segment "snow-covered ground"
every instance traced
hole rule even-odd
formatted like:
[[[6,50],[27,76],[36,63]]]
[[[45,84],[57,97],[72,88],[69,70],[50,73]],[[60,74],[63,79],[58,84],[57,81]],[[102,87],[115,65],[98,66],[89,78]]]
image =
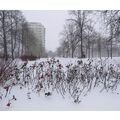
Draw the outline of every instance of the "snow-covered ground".
[[[2,97],[2,99],[0,99],[0,109],[1,111],[16,110],[57,110],[81,110],[120,110],[120,93],[119,95],[120,90],[119,87],[114,91],[109,91],[103,90],[101,93],[99,87],[92,89],[88,94],[81,97],[79,103],[75,103],[73,98],[67,93],[66,94],[64,98],[59,92],[58,94],[56,90],[52,91],[52,95],[48,96],[45,96],[45,94],[44,90],[38,93],[32,89],[32,85],[26,86],[21,89],[20,88],[19,84],[15,84],[17,85],[13,86],[9,94],[7,94],[7,97],[4,96],[6,92],[1,86],[0,89],[0,93]],[[65,66],[72,63],[72,64],[76,64],[78,60],[79,59],[73,58],[75,59],[69,58],[56,58],[56,60],[59,59],[60,63],[63,67],[64,72],[68,71],[67,70],[67,68]],[[102,64],[106,63],[108,65],[112,64],[117,66],[120,65],[120,58],[113,58],[112,60],[110,59],[102,58]],[[101,60],[96,58],[95,57],[92,64],[101,64]],[[38,63],[42,61],[49,61],[49,59],[39,59],[41,60],[37,60],[36,59],[36,63]],[[27,65],[28,66],[34,65],[35,61],[29,61]],[[88,59],[82,59],[83,63],[88,63]],[[19,60],[17,64],[21,65],[23,62]],[[10,105],[7,104],[10,103]]]
[[[8,103],[8,99],[7,98],[2,100],[0,103],[0,110],[19,110],[17,111],[25,110],[29,111],[29,110],[33,111],[38,110],[42,111],[45,110],[52,110],[54,111],[59,110],[57,111],[65,110],[69,111],[80,110],[115,110],[120,110],[120,95],[115,94],[111,93],[111,94],[106,93],[102,93],[96,92],[97,91],[92,92],[88,95],[78,104],[75,103],[69,98],[64,99],[60,96],[62,95],[54,94],[52,96],[46,97],[43,94],[41,95],[40,96],[32,93],[31,95],[31,99],[30,100],[27,98],[27,94],[28,90],[26,89],[20,90],[16,87],[12,93],[13,94],[15,94],[17,99],[16,101],[12,101],[12,103],[10,107],[7,107],[6,104]]]

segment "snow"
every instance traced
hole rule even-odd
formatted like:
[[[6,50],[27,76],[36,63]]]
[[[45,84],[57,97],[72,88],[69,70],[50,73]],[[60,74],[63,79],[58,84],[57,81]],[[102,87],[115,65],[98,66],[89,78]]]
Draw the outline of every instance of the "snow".
[[[55,111],[68,110],[66,111],[87,110],[120,110],[120,104],[119,99],[120,101],[120,95],[115,94],[111,93],[111,94],[106,93],[102,93],[96,92],[97,91],[92,92],[88,95],[78,104],[74,103],[69,97],[65,99],[60,95],[56,94],[58,93],[51,95],[53,96],[45,97],[43,94],[39,96],[39,95],[32,93],[31,96],[32,99],[30,101],[27,97],[27,94],[28,90],[26,89],[20,90],[16,87],[12,92],[13,95],[15,93],[17,100],[12,102],[11,106],[8,108],[6,105],[8,101],[6,100],[8,99],[3,99],[0,104],[0,110],[4,111],[5,110],[18,111],[25,110],[30,111],[28,110],[34,111],[38,110],[42,111],[45,110],[49,111],[50,110]]]
[[[81,103],[75,103],[72,97],[68,94],[63,98],[63,96],[55,91],[52,91],[52,95],[50,96],[45,96],[44,91],[44,90],[39,93],[36,93],[36,91],[33,91],[32,86],[33,85],[29,85],[29,87],[23,87],[21,90],[19,85],[15,85],[11,90],[7,97],[4,97],[5,91],[1,86],[0,89],[0,94],[3,94],[0,96],[3,96],[1,100],[0,98],[0,110],[3,111],[19,111],[23,110],[32,111],[36,110],[41,111],[47,110],[55,111],[59,111],[63,110],[72,111],[77,110],[75,111],[81,110],[79,111],[88,110],[120,110],[120,101],[119,103],[120,97],[120,92],[119,88],[115,91],[110,91],[108,92],[104,90],[105,91],[100,92],[100,88],[99,87],[91,90],[88,94],[81,97],[80,102]],[[75,64],[76,64],[78,59],[76,58],[57,58],[55,59],[59,59],[64,68],[63,68],[66,72],[66,70],[65,66],[72,63]],[[106,61],[106,64],[109,65],[111,64],[118,65],[120,64],[120,58],[118,57],[116,57],[112,59],[102,58],[103,63],[104,62]],[[35,63],[39,63],[39,62],[48,60],[50,59],[43,58],[42,59],[34,61],[29,61],[27,65],[28,66],[29,66]],[[101,60],[97,58],[94,58],[92,64],[99,64],[97,63],[102,61]],[[82,59],[84,63],[88,63],[88,59]],[[19,60],[17,60],[17,62],[20,66],[23,62]],[[10,101],[11,104],[10,107],[6,106],[9,101]],[[17,100],[12,99],[12,98],[14,94]],[[31,99],[28,98],[30,97]]]

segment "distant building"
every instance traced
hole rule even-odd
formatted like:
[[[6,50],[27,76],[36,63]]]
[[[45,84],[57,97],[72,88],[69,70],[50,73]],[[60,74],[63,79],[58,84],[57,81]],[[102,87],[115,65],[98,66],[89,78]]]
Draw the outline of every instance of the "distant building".
[[[36,45],[35,46],[33,45],[29,46],[31,47],[31,54],[39,57],[43,57],[45,52],[45,27],[40,23],[34,22],[30,22],[29,21],[28,26],[33,34],[34,34],[34,36],[36,39],[35,38],[36,42],[35,40]]]

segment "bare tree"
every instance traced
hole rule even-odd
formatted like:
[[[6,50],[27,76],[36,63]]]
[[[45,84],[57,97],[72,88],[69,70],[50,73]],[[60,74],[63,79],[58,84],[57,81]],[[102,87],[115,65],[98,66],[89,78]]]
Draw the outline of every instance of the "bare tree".
[[[8,26],[8,20],[7,22],[8,18],[8,11],[2,10],[0,12],[0,17],[1,31],[1,36],[3,41],[4,53],[4,57],[6,61],[8,60],[8,56],[7,43],[7,38],[8,28],[7,24]]]
[[[110,46],[111,50],[110,53],[111,59],[113,55],[112,56],[113,52],[113,42],[115,41],[112,41],[117,39],[114,39],[118,36],[116,35],[119,35],[120,26],[119,22],[120,24],[120,16],[119,18],[120,14],[120,11],[118,10],[106,10],[101,12],[103,13],[102,14],[104,17],[105,18],[104,21],[106,25],[106,27],[108,31],[109,36],[108,37],[108,42],[110,42],[111,48]]]
[[[65,25],[64,28],[63,32],[61,34],[62,38],[62,42],[64,43],[62,43],[65,48],[67,56],[66,54],[66,57],[70,56],[69,57],[71,56],[73,58],[74,57],[74,53],[77,46],[78,41],[79,42],[76,35],[76,29],[73,23],[69,23]]]
[[[8,60],[8,57],[11,57],[13,59],[17,56],[19,56],[20,52],[20,47],[22,43],[22,39],[21,38],[22,34],[21,30],[22,31],[21,23],[22,23],[24,18],[21,12],[17,10],[1,10],[0,13],[0,28],[1,26],[0,34],[1,44],[3,43],[4,52],[4,56],[5,60]]]
[[[71,11],[70,14],[73,15],[73,18],[67,20],[73,21],[77,29],[77,33],[78,41],[80,42],[81,56],[81,57],[85,57],[85,54],[83,50],[84,34],[88,21],[88,19],[87,18],[90,11],[81,10],[77,10],[75,11]]]

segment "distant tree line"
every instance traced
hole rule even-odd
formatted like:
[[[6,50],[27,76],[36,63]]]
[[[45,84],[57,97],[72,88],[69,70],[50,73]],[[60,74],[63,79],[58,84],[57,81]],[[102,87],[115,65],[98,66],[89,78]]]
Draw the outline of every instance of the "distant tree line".
[[[74,11],[69,11],[70,17],[70,18],[66,20],[66,23],[61,33],[60,46],[57,50],[57,56],[64,57],[78,57],[83,58],[87,57],[90,58],[95,57],[99,57],[101,58],[102,56],[106,57],[119,56],[120,54],[119,44],[120,40],[120,11],[118,10],[106,10],[100,11],[80,10],[72,10]],[[101,19],[101,21],[100,25],[102,25],[102,29],[104,30],[96,30],[95,26],[96,22],[99,23],[100,21],[99,19]],[[98,21],[95,22],[94,18],[96,17],[97,19],[98,17]],[[115,53],[117,52],[118,54]]]
[[[23,15],[21,11],[17,10],[0,10],[0,57],[7,61],[10,58],[12,58],[13,61],[16,58],[21,57],[21,56],[26,54],[30,55],[29,50],[31,45],[35,45],[36,38],[34,34],[29,28],[28,23]]]

